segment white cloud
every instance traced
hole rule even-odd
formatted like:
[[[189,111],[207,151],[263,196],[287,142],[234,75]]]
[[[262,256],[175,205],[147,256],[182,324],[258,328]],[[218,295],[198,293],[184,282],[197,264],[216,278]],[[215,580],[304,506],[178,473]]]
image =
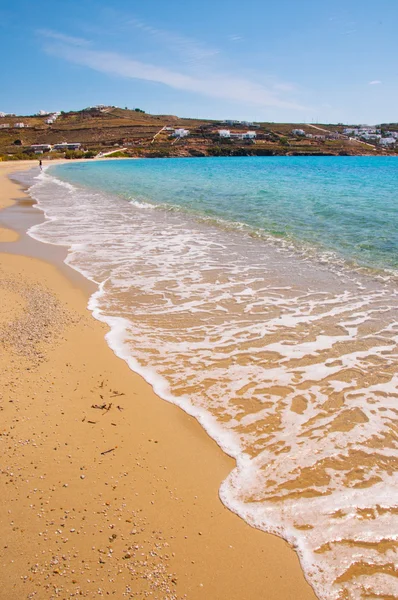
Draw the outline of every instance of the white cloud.
[[[74,46],[88,46],[91,42],[83,38],[75,37],[66,35],[52,30],[42,29],[35,32],[42,37],[54,39],[62,43]]]
[[[291,92],[295,90],[296,90],[296,86],[290,83],[276,82],[275,82],[272,87],[275,90],[283,92]]]
[[[369,82],[368,85],[378,85],[382,83],[380,80],[373,80]]]
[[[175,89],[202,94],[206,96],[258,106],[285,108],[295,110],[303,110],[304,108],[295,102],[278,95],[276,85],[271,85],[269,88],[255,81],[218,71],[205,70],[205,74],[198,74],[196,69],[193,73],[184,73],[161,66],[143,62],[119,53],[95,50],[80,46],[74,42],[67,43],[46,44],[45,51],[71,62],[111,75],[160,83]],[[290,89],[287,85],[279,84],[279,91]],[[62,42],[62,38],[56,37]],[[79,38],[70,38],[74,40]]]
[[[209,46],[191,38],[180,35],[166,30],[155,28],[140,20],[136,19],[127,20],[127,25],[131,26],[148,34],[160,42],[177,51],[182,59],[186,62],[199,62],[221,53],[218,49]]]

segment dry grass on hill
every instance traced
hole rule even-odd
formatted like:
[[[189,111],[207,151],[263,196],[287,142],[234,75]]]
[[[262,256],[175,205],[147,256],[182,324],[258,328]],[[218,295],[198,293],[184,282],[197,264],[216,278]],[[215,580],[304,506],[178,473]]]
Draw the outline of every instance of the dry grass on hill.
[[[63,142],[80,142],[85,149],[97,151],[113,150],[119,146],[127,149],[128,154],[135,156],[180,156],[266,154],[349,154],[382,153],[386,152],[343,137],[336,140],[322,139],[333,133],[341,133],[343,127],[338,125],[318,125],[264,122],[256,125],[257,137],[256,141],[221,139],[218,133],[219,128],[228,128],[235,133],[244,132],[253,127],[240,125],[226,125],[217,121],[181,118],[173,115],[150,115],[136,110],[108,107],[103,110],[95,109],[87,109],[62,113],[53,124],[46,124],[46,116],[16,117],[0,119],[0,124],[9,123],[12,127],[5,129],[0,128],[0,155],[27,158],[31,144],[53,144]],[[186,138],[176,141],[164,127],[189,129],[190,135]],[[301,138],[292,134],[292,129],[302,129],[307,135],[312,134],[312,138]],[[18,122],[23,122],[27,127],[18,129],[13,126]]]

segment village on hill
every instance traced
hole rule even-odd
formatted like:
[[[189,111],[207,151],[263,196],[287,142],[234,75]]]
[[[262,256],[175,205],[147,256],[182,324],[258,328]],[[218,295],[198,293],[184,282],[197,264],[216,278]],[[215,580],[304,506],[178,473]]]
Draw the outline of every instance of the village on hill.
[[[0,112],[0,160],[35,158],[38,154],[46,158],[71,158],[111,156],[140,157],[241,156],[303,155],[329,155],[398,154],[398,124],[344,126],[340,124],[294,124],[229,120],[222,121],[181,118],[170,115],[151,115],[138,108],[132,109],[98,105],[79,110],[67,112],[40,110],[36,115],[22,116]]]

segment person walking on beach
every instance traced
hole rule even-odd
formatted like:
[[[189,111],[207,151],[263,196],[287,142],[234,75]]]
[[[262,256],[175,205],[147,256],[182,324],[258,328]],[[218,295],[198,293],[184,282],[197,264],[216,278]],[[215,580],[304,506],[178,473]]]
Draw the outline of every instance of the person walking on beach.
[[[43,160],[39,159],[39,167],[42,172],[42,161]]]

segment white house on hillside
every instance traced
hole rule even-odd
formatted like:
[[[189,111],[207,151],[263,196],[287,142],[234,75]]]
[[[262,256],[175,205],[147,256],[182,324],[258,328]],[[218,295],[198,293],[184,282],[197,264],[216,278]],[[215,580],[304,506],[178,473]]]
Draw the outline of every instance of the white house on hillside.
[[[398,141],[393,137],[388,137],[386,138],[382,138],[379,140],[379,144],[383,146],[389,146],[393,145]]]
[[[293,135],[300,136],[305,136],[305,131],[301,129],[293,129],[292,132]]]
[[[371,133],[365,133],[360,136],[360,137],[365,140],[370,141],[377,141],[381,139],[381,134]]]
[[[53,150],[59,150],[63,151],[68,150],[76,150],[80,149],[81,145],[81,143],[70,143],[65,142],[61,143],[55,144],[53,146]]]
[[[231,137],[231,133],[230,130],[226,129],[222,129],[218,131],[218,133],[220,138],[229,138]]]
[[[40,153],[47,152],[51,151],[52,147],[50,144],[33,144],[32,143],[31,148],[35,153]]]
[[[189,135],[190,131],[182,128],[178,129],[175,129],[174,133],[172,134],[174,137],[181,138],[185,137]]]
[[[255,139],[257,135],[258,134],[254,131],[248,131],[244,133],[230,133],[230,137],[234,139]]]
[[[19,123],[15,123],[14,126],[16,128],[24,128],[25,126],[26,125],[22,122],[17,122]]]

